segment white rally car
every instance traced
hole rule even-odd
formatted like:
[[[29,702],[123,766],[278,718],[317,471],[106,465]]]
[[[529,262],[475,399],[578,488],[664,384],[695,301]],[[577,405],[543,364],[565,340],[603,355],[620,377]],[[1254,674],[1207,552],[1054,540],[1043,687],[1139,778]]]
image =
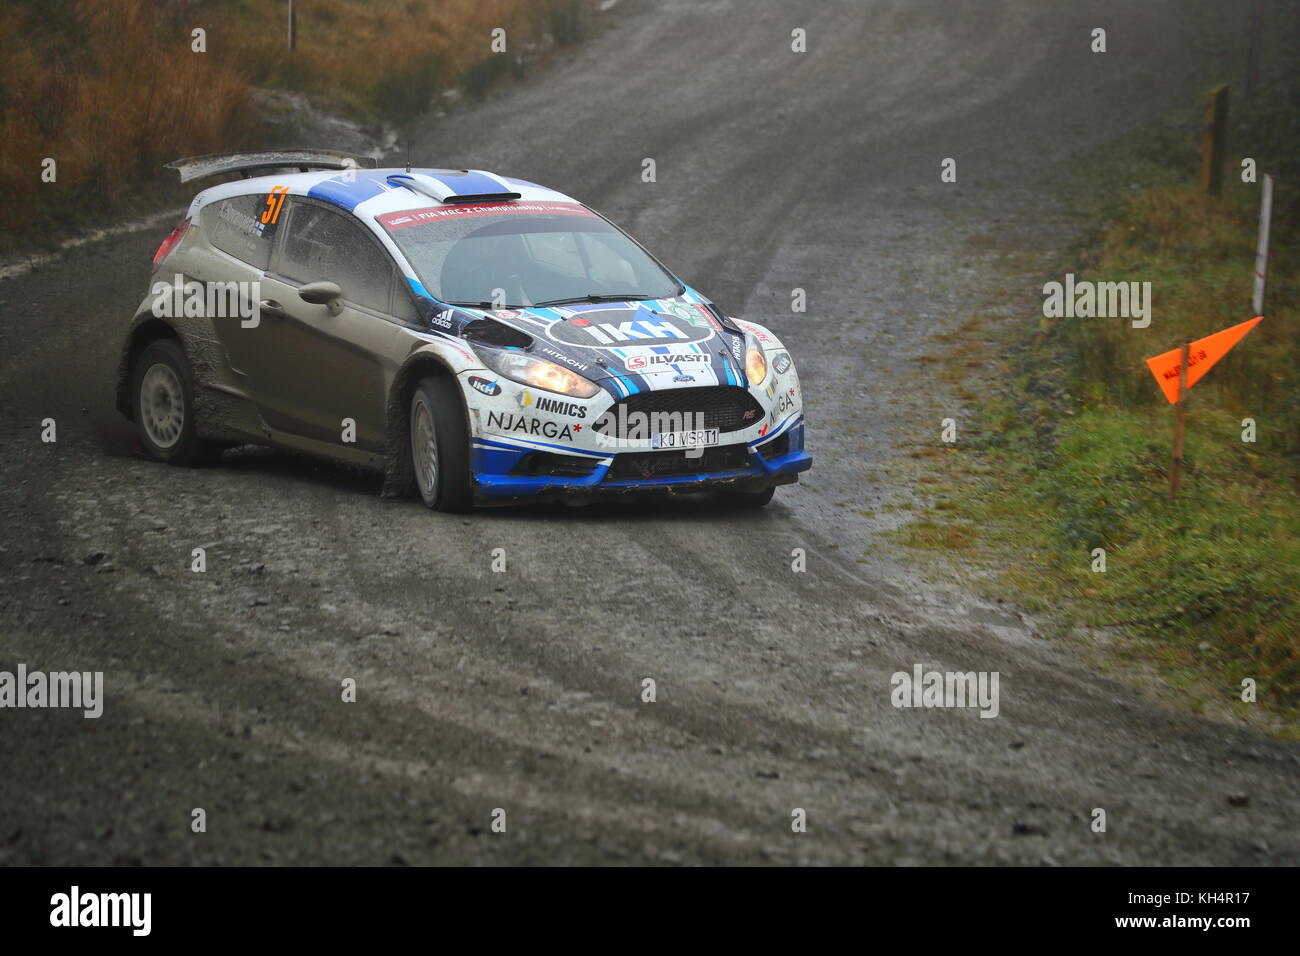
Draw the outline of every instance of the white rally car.
[[[184,464],[213,456],[229,445],[263,441],[385,470],[389,495],[416,491],[428,506],[455,511],[479,503],[637,492],[715,490],[733,502],[759,507],[812,463],[804,447],[802,396],[793,360],[770,329],[726,316],[608,220],[574,199],[532,183],[475,170],[363,169],[357,158],[323,150],[199,157],[172,164],[185,180],[222,173],[274,172],[205,188],[155,256],[153,283],[125,334],[119,372],[118,408],[135,421],[143,447],[155,457]]]

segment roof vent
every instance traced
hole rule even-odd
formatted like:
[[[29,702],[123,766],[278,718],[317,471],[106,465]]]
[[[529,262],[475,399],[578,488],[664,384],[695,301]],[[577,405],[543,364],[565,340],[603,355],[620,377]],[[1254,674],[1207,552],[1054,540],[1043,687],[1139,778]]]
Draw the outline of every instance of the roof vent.
[[[402,186],[432,198],[441,203],[453,204],[458,203],[508,201],[522,198],[520,193],[505,190],[506,184],[490,174],[477,171],[460,171],[449,176],[447,181],[422,173],[395,173],[385,177],[388,183],[395,186]],[[464,188],[477,190],[473,192],[462,192],[456,187],[462,185],[455,181],[460,178],[465,178]],[[493,186],[504,187],[499,191],[488,191]]]

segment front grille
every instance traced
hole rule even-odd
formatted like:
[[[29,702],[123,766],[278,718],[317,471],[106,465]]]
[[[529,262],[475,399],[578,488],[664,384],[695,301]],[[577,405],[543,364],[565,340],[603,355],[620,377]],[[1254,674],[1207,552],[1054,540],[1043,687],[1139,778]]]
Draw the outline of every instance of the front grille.
[[[732,432],[760,422],[763,415],[762,407],[745,389],[733,386],[700,386],[643,392],[617,402],[593,427],[600,433],[620,437],[649,437],[655,432],[717,428],[721,432]],[[656,425],[652,416],[678,415],[677,421]],[[620,427],[632,435],[619,434]]]
[[[597,466],[598,459],[540,452],[533,452],[524,456],[510,474],[533,477],[560,477],[583,478],[590,476]]]
[[[688,457],[685,451],[656,451],[640,453],[634,452],[616,455],[606,476],[605,481],[616,481],[686,476],[705,473],[744,470],[750,465],[747,446],[740,444],[702,449],[703,453],[695,457]]]

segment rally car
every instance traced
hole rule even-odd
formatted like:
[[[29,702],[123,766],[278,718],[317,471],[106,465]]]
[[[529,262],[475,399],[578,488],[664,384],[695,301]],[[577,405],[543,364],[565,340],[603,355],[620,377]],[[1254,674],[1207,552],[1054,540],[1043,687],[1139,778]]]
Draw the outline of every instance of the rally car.
[[[125,335],[118,371],[118,404],[152,457],[183,465],[212,459],[228,446],[265,442],[384,471],[386,495],[416,494],[429,508],[447,510],[541,498],[586,499],[629,492],[714,490],[739,506],[761,506],[812,464],[805,447],[801,389],[792,358],[769,328],[729,317],[608,220],[573,198],[532,183],[476,170],[365,168],[367,161],[335,151],[305,150],[198,157],[169,164],[183,181],[237,172],[246,177],[202,190],[154,256],[152,282]]]

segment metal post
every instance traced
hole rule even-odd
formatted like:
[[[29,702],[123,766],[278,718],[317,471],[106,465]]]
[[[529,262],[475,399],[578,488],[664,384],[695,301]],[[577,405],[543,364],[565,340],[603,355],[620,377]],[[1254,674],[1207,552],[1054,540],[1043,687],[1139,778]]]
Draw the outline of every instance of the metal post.
[[[1262,315],[1266,283],[1269,240],[1274,181],[1271,175],[1265,174],[1263,180],[1257,250],[1255,263],[1252,302],[1252,309],[1255,316]]]

